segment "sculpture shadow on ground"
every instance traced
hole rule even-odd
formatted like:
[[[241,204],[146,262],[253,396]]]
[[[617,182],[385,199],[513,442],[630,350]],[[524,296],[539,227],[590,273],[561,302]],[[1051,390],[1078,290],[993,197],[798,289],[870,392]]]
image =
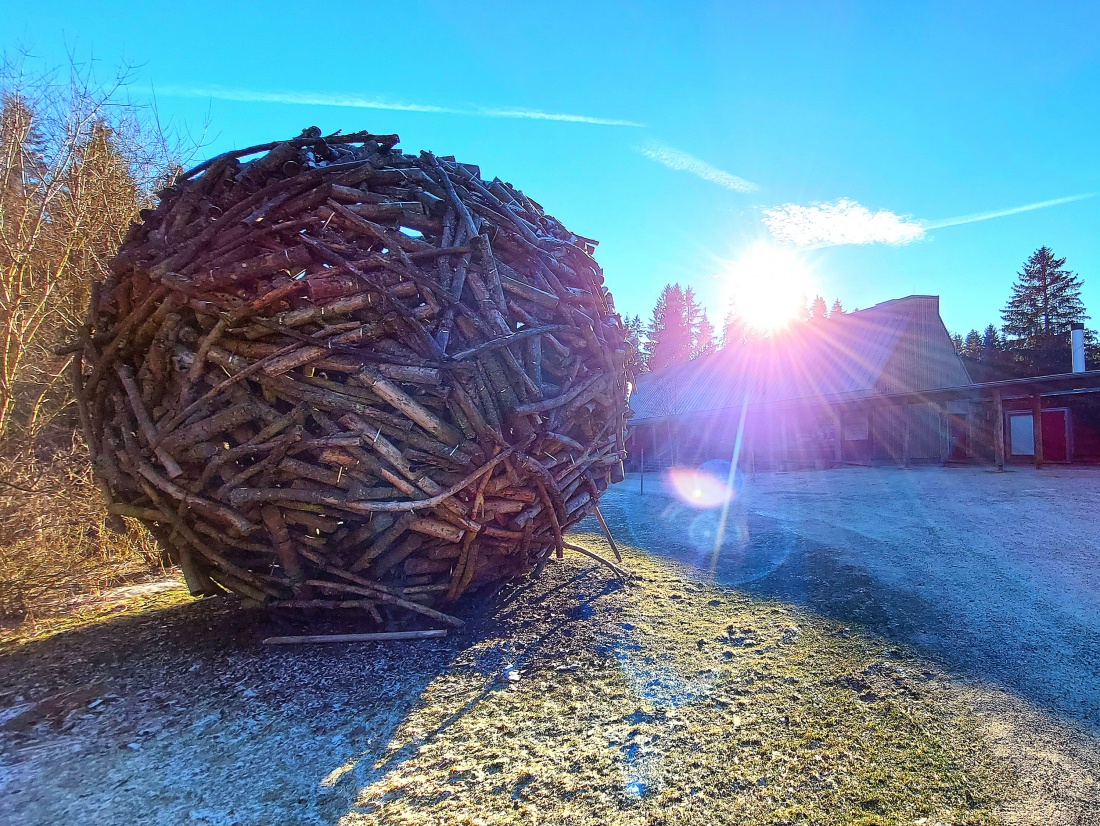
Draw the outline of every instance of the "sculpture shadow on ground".
[[[467,626],[442,640],[359,645],[262,646],[263,637],[304,631],[300,623],[274,618],[262,610],[243,610],[229,597],[115,618],[0,652],[0,741],[5,741],[0,768],[11,784],[9,802],[27,823],[47,823],[67,814],[64,788],[94,788],[79,803],[80,816],[106,823],[127,821],[139,807],[156,815],[152,822],[175,822],[190,817],[200,823],[334,821],[355,807],[361,791],[399,766],[495,692],[510,689],[509,677],[539,660],[559,656],[553,647],[593,612],[590,603],[622,586],[589,562],[549,567],[541,579],[513,585],[458,606]],[[462,673],[463,692],[429,728],[413,731],[407,726],[433,684],[449,673]],[[33,768],[43,751],[78,748],[83,757],[48,777]],[[360,623],[347,619],[323,624],[328,633],[368,630]]]

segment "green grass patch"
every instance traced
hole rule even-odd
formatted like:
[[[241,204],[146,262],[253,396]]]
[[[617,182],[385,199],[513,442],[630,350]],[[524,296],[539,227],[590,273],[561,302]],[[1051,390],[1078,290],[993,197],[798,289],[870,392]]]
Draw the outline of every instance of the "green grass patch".
[[[787,605],[757,601],[737,591],[695,583],[671,566],[629,549],[625,561],[637,576],[631,585],[573,605],[531,599],[512,608],[513,637],[485,639],[428,686],[373,769],[345,823],[668,823],[881,824],[996,823],[991,811],[1001,796],[994,769],[964,710],[926,664],[885,642]],[[500,654],[495,670],[478,665]],[[599,539],[583,536],[579,540],[598,547]]]

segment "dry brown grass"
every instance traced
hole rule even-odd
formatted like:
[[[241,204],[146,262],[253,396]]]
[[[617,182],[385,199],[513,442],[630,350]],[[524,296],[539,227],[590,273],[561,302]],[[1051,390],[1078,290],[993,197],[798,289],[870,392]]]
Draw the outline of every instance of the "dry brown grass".
[[[70,347],[82,324],[91,286],[107,277],[107,264],[141,208],[155,203],[155,193],[197,144],[168,136],[151,107],[130,105],[124,93],[133,73],[123,66],[105,83],[97,79],[92,63],[71,63],[67,70],[32,72],[24,56],[0,55],[0,626],[7,629],[72,612],[110,587],[141,579],[160,568],[160,553],[149,534],[135,523],[110,530],[82,440],[74,435],[75,417],[69,383]]]
[[[10,445],[0,458],[0,626],[30,624],[69,612],[85,602],[96,600],[104,589],[164,574],[160,551],[152,537],[138,523],[128,523],[124,532],[116,532],[107,525],[107,513],[101,496],[93,481],[86,449],[77,435],[60,431],[48,442],[33,445]]]

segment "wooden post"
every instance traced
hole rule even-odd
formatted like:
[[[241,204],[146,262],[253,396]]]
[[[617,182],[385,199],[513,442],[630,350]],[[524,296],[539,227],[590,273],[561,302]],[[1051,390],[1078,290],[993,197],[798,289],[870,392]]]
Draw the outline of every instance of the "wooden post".
[[[1042,414],[1041,399],[1040,395],[1035,393],[1032,398],[1033,433],[1034,437],[1034,460],[1036,468],[1042,468],[1044,463],[1043,448]]]
[[[781,439],[780,444],[781,450],[779,466],[779,470],[786,471],[789,467],[788,410],[783,410],[780,414]]]
[[[834,432],[834,442],[833,446],[834,458],[834,463],[837,467],[843,463],[843,425],[841,408],[837,407],[833,408]]]
[[[938,415],[939,425],[939,447],[940,463],[946,465],[950,455],[951,443],[951,428],[950,413],[941,408]]]
[[[903,420],[901,468],[908,468],[910,460],[910,440],[911,436],[910,413],[910,405],[907,403],[903,403],[901,409]]]
[[[1003,403],[1001,392],[998,388],[994,391],[993,404],[993,410],[994,420],[993,425],[994,459],[996,470],[1004,473],[1005,457],[1005,437]]]
[[[353,643],[410,640],[441,638],[447,636],[447,630],[424,630],[343,634],[290,636],[271,637],[263,640],[263,644],[270,645],[305,644],[322,643]]]
[[[645,471],[644,458],[645,460],[644,451],[644,445],[640,449],[640,489],[639,491],[640,495],[644,495],[644,481]]]

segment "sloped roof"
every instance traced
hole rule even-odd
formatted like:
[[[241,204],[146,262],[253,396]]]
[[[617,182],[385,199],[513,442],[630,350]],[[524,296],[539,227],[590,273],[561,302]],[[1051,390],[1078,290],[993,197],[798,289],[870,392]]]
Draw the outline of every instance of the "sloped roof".
[[[744,345],[728,347],[712,355],[640,376],[629,406],[636,412],[632,423],[741,407],[747,398],[750,405],[833,398],[853,399],[880,393],[895,393],[959,386],[971,382],[939,316],[937,296],[909,296],[831,319],[799,325],[783,335]]]

